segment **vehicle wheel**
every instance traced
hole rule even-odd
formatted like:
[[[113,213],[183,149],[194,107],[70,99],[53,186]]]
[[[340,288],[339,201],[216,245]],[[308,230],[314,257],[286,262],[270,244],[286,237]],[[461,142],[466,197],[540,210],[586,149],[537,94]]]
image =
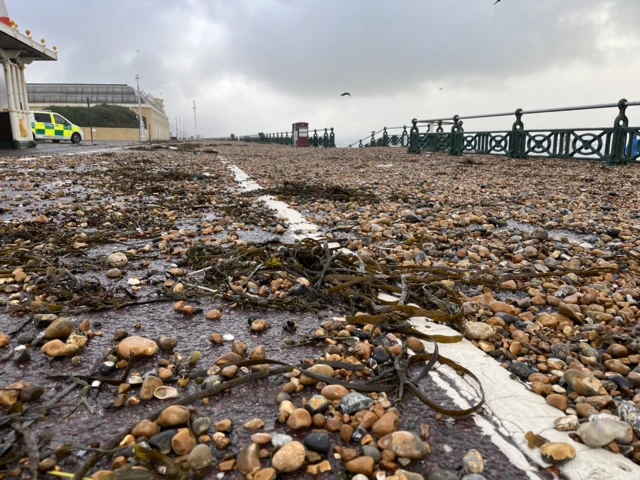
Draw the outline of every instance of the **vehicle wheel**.
[[[79,144],[81,141],[81,137],[79,133],[74,133],[71,137],[71,142],[74,144]]]
[[[60,140],[52,140],[53,143],[60,143]]]

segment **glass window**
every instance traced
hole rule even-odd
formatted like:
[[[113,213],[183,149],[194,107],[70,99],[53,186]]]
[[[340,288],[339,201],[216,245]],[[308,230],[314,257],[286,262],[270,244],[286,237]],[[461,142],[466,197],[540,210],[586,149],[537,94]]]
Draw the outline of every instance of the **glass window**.
[[[54,114],[54,120],[56,124],[69,125],[70,123],[65,119],[61,116],[57,114]]]
[[[51,118],[50,114],[46,113],[35,113],[34,116],[36,122],[49,123],[51,123]]]

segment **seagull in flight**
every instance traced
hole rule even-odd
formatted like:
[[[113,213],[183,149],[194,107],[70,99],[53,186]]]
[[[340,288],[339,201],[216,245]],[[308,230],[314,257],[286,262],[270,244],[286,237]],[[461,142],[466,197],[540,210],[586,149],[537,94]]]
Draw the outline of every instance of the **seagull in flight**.
[[[441,87],[438,89],[441,91],[444,89]]]
[[[346,92],[341,95],[342,96],[350,96],[352,95],[348,92]]]
[[[494,6],[500,2],[502,0],[496,0],[496,3],[495,1]]]

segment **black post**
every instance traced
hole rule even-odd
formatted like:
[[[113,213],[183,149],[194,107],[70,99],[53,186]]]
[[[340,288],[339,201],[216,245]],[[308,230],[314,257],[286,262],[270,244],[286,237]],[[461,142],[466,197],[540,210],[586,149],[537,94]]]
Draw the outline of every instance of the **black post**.
[[[87,102],[89,114],[90,131],[91,135],[91,142],[92,146],[94,144],[93,135],[92,121],[91,112],[91,108],[90,104],[89,97],[87,97]]]

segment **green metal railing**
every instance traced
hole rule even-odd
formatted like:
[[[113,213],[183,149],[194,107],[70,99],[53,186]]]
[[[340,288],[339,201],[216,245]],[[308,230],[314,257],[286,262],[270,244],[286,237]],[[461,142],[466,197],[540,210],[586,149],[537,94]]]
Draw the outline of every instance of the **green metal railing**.
[[[318,129],[314,129],[314,135],[309,137],[309,146],[317,148],[336,148],[334,128],[330,128]],[[318,130],[324,130],[324,134],[318,135]]]
[[[512,113],[506,113],[466,116],[454,116],[450,132],[446,132],[442,126],[446,119],[413,120],[409,138],[408,152],[412,153],[445,151],[454,157],[465,153],[484,154],[503,154],[515,158],[521,158],[529,156],[540,156],[554,158],[581,158],[605,161],[610,165],[627,163],[639,160],[637,141],[640,136],[640,127],[630,127],[626,113],[626,109],[631,106],[639,106],[640,102],[632,102],[622,99],[616,104],[609,104],[569,107],[526,111],[519,109]],[[612,127],[594,128],[541,129],[525,130],[522,118],[526,115],[601,109],[618,107],[618,114]],[[493,131],[464,132],[462,120],[502,117],[516,115],[511,130]],[[420,132],[419,124],[428,125],[426,132]],[[438,125],[434,132],[430,130],[433,124]]]
[[[380,130],[376,131],[372,131],[371,135],[363,138],[347,146],[350,148],[356,145],[360,148],[365,147],[408,147],[409,136],[406,125],[402,127],[384,127]],[[389,131],[397,131],[390,134]]]
[[[242,141],[257,143],[275,144],[286,145],[293,145],[293,137],[287,132],[278,133],[266,134],[262,133],[251,135],[243,135],[238,138]],[[323,128],[323,129],[315,129],[313,135],[309,137],[309,146],[319,148],[336,148],[334,128]],[[318,136],[318,130],[322,133]],[[324,130],[324,135],[322,132]]]
[[[239,137],[241,141],[256,143],[274,144],[287,145],[293,145],[293,141],[291,135],[290,137],[289,132],[282,132],[278,133],[271,133],[267,134],[261,133],[253,135],[243,135]]]

